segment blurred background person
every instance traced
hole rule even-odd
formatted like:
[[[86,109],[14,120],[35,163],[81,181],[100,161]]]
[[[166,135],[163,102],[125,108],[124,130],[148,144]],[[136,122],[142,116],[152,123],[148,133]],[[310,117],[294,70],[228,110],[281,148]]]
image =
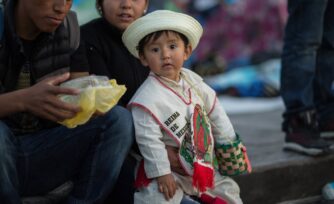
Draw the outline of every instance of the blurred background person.
[[[281,83],[281,93],[286,109],[283,115],[283,122],[282,129],[286,133],[284,148],[310,155],[319,155],[328,152],[331,144],[320,137],[334,137],[334,51],[334,2],[326,0],[290,0],[288,4],[289,17],[286,25],[282,58]]]

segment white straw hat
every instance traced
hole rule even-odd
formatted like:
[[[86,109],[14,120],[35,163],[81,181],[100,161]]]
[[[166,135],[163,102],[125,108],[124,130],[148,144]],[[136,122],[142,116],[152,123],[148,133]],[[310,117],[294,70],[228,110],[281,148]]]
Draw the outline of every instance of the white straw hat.
[[[136,20],[129,25],[122,35],[122,39],[125,45],[132,55],[138,58],[138,52],[137,48],[138,44],[143,38],[149,34],[157,31],[166,30],[170,30],[175,31],[181,33],[187,37],[194,51],[198,43],[203,32],[203,29],[199,22],[192,17],[188,15],[181,13],[171,11],[167,10],[157,10],[146,15]]]

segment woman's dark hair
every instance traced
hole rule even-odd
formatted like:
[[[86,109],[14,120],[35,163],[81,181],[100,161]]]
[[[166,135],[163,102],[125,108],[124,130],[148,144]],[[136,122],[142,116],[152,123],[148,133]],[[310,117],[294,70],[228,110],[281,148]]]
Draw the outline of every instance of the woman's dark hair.
[[[96,0],[96,4],[95,5],[98,12],[102,17],[103,14],[103,6],[102,5],[104,0]]]
[[[138,50],[139,55],[143,55],[144,53],[144,46],[151,40],[155,41],[156,40],[163,34],[169,35],[169,33],[174,33],[178,35],[184,43],[185,47],[187,47],[189,43],[189,41],[187,37],[181,33],[175,31],[169,30],[161,30],[163,31],[159,31],[151,33],[146,36],[142,39],[140,41],[136,49]]]

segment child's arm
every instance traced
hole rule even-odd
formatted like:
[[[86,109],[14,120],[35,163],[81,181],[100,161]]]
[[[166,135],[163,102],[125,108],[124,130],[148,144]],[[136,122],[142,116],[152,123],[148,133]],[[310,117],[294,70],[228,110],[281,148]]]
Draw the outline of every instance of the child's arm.
[[[171,199],[175,194],[177,187],[175,180],[171,172],[170,165],[167,153],[166,146],[161,139],[163,136],[160,127],[153,118],[152,116],[140,108],[136,107],[132,107],[132,113],[134,121],[136,136],[136,140],[138,144],[139,149],[144,159],[144,165],[146,176],[149,178],[156,178],[159,188],[159,192],[163,193],[166,199],[167,200]]]
[[[146,176],[149,178],[155,178],[161,176],[166,175],[171,173],[170,165],[165,145],[163,141],[161,140],[163,136],[162,132],[159,125],[149,113],[144,111],[142,108],[136,107],[132,107],[131,111],[133,116],[134,123],[136,136],[136,141],[138,145],[140,151],[144,159],[144,164]]]
[[[212,133],[216,142],[219,144],[225,144],[235,140],[236,138],[236,134],[232,125],[225,111],[217,98],[212,110],[210,114],[209,113],[209,118],[211,123],[212,129]]]
[[[167,145],[166,148],[168,154],[168,158],[170,163],[171,169],[172,171],[184,176],[186,176],[188,175],[185,171],[180,162],[179,157],[179,148],[170,146]]]
[[[211,124],[213,137],[218,144],[222,144],[233,141],[236,139],[236,134],[232,125],[225,111],[219,101],[214,90],[206,84],[202,82],[200,90],[201,94],[201,97],[204,103],[205,107],[207,113]]]

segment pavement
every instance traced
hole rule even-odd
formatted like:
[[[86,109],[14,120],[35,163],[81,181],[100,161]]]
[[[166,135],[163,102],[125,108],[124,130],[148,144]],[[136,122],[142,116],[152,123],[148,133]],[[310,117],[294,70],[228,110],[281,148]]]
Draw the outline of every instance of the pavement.
[[[252,164],[253,170],[251,174],[242,175],[234,177],[241,189],[241,196],[245,204],[274,204],[278,203],[291,204],[296,203],[303,204],[320,203],[321,199],[321,189],[327,183],[334,180],[334,155],[330,155],[321,157],[311,157],[292,152],[283,151],[284,138],[284,134],[281,129],[283,106],[275,109],[256,113],[251,113],[230,114],[229,117],[236,130],[240,135],[247,148],[249,158]]]

